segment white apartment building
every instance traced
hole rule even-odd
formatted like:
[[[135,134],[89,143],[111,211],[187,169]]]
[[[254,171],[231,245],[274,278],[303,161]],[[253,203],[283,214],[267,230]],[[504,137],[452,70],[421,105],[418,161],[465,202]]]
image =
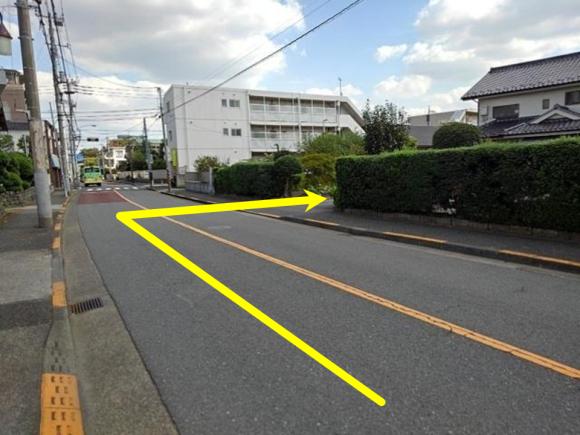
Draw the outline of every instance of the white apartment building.
[[[205,92],[209,87],[172,85],[164,96],[164,106],[168,145],[171,151],[172,164],[182,173],[195,170],[194,163],[198,157],[208,155],[218,157],[220,161],[230,164],[281,149],[296,151],[299,144],[309,137],[314,137],[325,132],[336,132],[345,130],[358,131],[362,129],[363,120],[360,112],[348,97],[241,89],[221,88],[188,103],[183,103]]]

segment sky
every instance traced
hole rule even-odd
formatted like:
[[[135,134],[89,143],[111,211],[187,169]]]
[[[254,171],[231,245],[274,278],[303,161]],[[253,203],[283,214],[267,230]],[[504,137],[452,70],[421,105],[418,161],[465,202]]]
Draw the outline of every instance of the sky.
[[[365,0],[346,13],[228,85],[272,90],[338,94],[338,77],[342,79],[343,92],[362,108],[368,99],[372,105],[390,101],[412,114],[449,110],[475,106],[474,102],[464,102],[459,98],[492,67],[566,53],[580,51],[580,10],[577,0],[383,0]],[[63,9],[77,70],[79,85],[98,87],[103,95],[75,95],[83,137],[95,136],[103,140],[116,134],[141,133],[140,117],[120,111],[140,109],[153,111],[157,105],[155,87],[166,89],[171,83],[214,84],[249,65],[345,7],[351,0],[55,0],[58,9]],[[34,17],[35,45],[43,109],[48,120],[51,77],[49,59],[42,35],[38,31],[38,20]],[[4,21],[14,37],[12,57],[0,57],[0,65],[6,68],[20,68],[15,9],[8,0],[0,0]],[[150,117],[150,133],[156,138],[160,133],[159,122]],[[69,64],[69,72],[75,75],[75,69]],[[126,85],[147,88],[135,90]]]

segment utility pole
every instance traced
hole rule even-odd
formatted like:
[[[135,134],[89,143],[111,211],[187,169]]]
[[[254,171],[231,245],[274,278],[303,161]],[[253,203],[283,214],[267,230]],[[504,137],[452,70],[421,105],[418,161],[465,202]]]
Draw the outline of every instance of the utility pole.
[[[66,158],[66,152],[61,145],[59,139],[58,154],[61,168],[61,175],[65,196],[69,197],[70,191],[68,176],[68,170]],[[51,119],[52,131],[54,131],[55,120],[51,101],[49,105]]]
[[[168,192],[171,192],[172,168],[171,163],[171,157],[169,151],[169,147],[166,138],[165,119],[163,107],[162,96],[162,91],[160,87],[157,87],[157,90],[159,98],[160,117],[161,121],[163,142],[164,146],[165,159],[166,163],[167,178]]]
[[[76,146],[74,126],[73,124],[75,103],[72,100],[72,94],[74,93],[71,88],[71,83],[66,72],[66,66],[64,63],[64,54],[63,56],[63,62],[62,66],[65,78],[66,90],[70,118],[69,121],[69,143],[72,175],[73,183],[76,184],[78,180],[76,161]],[[62,44],[58,27],[63,25],[64,21],[64,16],[57,20],[57,13],[54,0],[51,0],[52,16],[54,22],[56,35],[62,56]],[[61,103],[64,105],[61,96]],[[57,55],[55,46],[55,55]],[[50,20],[50,13],[49,15],[49,22]]]
[[[151,188],[153,187],[152,168],[152,160],[151,151],[148,139],[147,130],[146,119],[144,116],[143,121],[143,137],[145,149],[147,166],[149,182],[149,187]]]
[[[54,35],[54,29],[50,13],[48,16],[48,22],[50,46],[50,52],[53,80],[53,85],[54,89],[56,106],[59,137],[60,148],[63,155],[67,155],[66,148],[65,135],[63,121],[64,116],[63,111],[62,95],[59,88],[59,81],[56,46]],[[67,181],[65,185],[65,194],[68,196],[70,189],[68,182],[68,169],[67,167],[66,174]],[[38,12],[42,15],[42,10]]]
[[[35,62],[34,56],[28,0],[17,0],[16,4],[18,17],[19,31],[25,89],[25,94],[29,115],[29,128],[34,170],[34,179],[39,227],[49,229],[52,225],[52,208],[50,192],[48,158],[46,144],[44,139]]]

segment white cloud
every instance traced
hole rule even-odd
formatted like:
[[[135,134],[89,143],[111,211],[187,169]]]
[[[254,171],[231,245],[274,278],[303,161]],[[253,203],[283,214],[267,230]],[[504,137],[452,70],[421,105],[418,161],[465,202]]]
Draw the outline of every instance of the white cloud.
[[[407,49],[407,44],[401,44],[399,45],[384,45],[377,48],[375,52],[375,58],[379,63],[383,63],[388,59],[402,55]]]
[[[501,13],[503,7],[508,0],[484,0],[486,1],[476,0],[472,1],[466,0],[430,0],[428,4],[420,11],[417,19],[414,25],[421,26],[434,24],[438,26],[446,26],[457,22],[464,23],[467,21],[475,21],[489,18]]]
[[[430,43],[418,42],[413,45],[403,60],[407,63],[412,63],[429,62],[438,63],[455,62],[461,60],[471,59],[475,56],[474,49],[456,50],[447,48],[444,44],[438,43]]]
[[[389,76],[375,86],[375,94],[392,101],[425,95],[430,89],[432,81],[430,77],[423,75],[410,75],[401,77],[393,76]]]
[[[177,2],[168,0],[81,0],[65,4],[68,25],[79,63],[89,69],[106,74],[121,72],[145,79],[166,82],[198,82],[215,75],[213,82],[224,78],[272,51],[280,45],[269,38],[289,23],[299,20],[302,16],[302,8],[297,0],[185,0]],[[284,70],[286,57],[282,54],[271,59],[241,77],[234,85],[257,87],[265,75]],[[257,48],[251,55],[236,63],[228,71],[222,71],[222,66],[237,60],[239,56]],[[304,26],[302,21],[296,28]]]

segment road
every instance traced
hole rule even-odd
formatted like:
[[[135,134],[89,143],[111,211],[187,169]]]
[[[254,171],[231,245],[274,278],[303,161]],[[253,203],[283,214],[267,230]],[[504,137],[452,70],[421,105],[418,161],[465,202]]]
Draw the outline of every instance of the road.
[[[388,404],[379,407],[117,221],[115,212],[137,209],[136,203],[148,208],[171,207],[194,204],[146,190],[124,189],[122,185],[106,185],[102,191],[82,191],[78,208],[79,222],[90,253],[180,433],[577,433],[580,423],[580,391],[578,380],[537,363],[539,355],[571,368],[580,368],[580,276],[335,232],[236,212],[174,218],[185,226],[163,219],[140,221],[142,225],[385,398]],[[529,361],[433,325],[427,321],[381,304],[380,300],[396,302],[533,353]],[[373,302],[316,278],[327,277],[379,297]],[[302,272],[304,268],[316,274],[314,278]],[[212,238],[196,229],[218,236]]]

